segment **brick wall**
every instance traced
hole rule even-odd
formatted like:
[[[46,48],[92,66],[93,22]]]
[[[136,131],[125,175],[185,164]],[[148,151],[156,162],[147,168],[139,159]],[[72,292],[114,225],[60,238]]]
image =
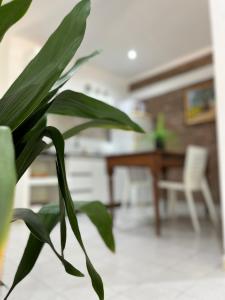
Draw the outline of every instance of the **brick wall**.
[[[171,130],[176,134],[177,138],[176,143],[168,145],[168,147],[180,151],[185,151],[186,147],[190,144],[198,145],[203,146],[208,148],[209,154],[209,161],[208,172],[209,180],[213,195],[214,198],[217,202],[219,199],[219,190],[218,167],[217,148],[216,129],[215,122],[201,124],[189,126],[185,124],[184,113],[184,94],[187,89],[181,89],[176,91],[153,98],[145,100],[144,103],[147,111],[151,114],[154,120],[159,112],[164,113],[166,120],[166,124],[167,128]],[[174,179],[176,179],[181,175],[176,172],[171,172],[170,176]]]

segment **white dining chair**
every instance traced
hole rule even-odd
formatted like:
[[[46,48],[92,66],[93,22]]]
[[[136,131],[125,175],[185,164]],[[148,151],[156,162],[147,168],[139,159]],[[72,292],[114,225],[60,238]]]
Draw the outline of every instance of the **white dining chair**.
[[[216,227],[218,223],[218,219],[214,203],[212,197],[210,189],[205,175],[207,166],[208,154],[207,150],[205,148],[197,146],[188,146],[186,153],[184,169],[183,174],[183,182],[163,181],[164,180],[159,181],[159,188],[168,190],[168,201],[169,211],[173,213],[175,209],[177,201],[177,191],[183,191],[188,205],[193,226],[194,230],[198,233],[201,231],[200,224],[198,218],[193,192],[201,191],[204,197],[205,202],[208,209],[211,220]]]
[[[127,169],[127,174],[123,188],[122,197],[122,204],[126,206],[136,205],[140,206],[150,202],[151,201],[151,197],[150,192],[152,189],[152,180],[150,172],[148,168],[140,167],[131,167]]]

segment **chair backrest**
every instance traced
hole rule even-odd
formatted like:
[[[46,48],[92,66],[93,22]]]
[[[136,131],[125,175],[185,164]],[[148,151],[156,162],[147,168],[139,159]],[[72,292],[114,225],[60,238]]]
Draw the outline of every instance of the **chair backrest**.
[[[195,146],[190,145],[187,149],[186,154],[184,172],[183,176],[184,182],[189,188],[193,189],[197,189],[201,187],[201,185],[203,178],[204,178],[207,166],[208,152],[206,148]]]

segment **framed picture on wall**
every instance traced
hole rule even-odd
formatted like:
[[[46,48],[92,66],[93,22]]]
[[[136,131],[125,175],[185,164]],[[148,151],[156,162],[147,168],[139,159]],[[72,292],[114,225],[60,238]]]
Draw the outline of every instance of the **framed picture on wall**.
[[[210,122],[215,120],[215,95],[213,83],[212,81],[208,82],[207,82],[199,84],[199,85],[192,88],[187,89],[185,93],[185,121],[187,125],[193,125],[203,123]]]

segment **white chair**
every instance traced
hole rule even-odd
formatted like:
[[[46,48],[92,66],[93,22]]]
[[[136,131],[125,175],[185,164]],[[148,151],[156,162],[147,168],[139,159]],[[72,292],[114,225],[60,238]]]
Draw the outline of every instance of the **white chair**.
[[[195,146],[189,146],[187,149],[186,154],[184,170],[183,175],[183,182],[161,181],[159,183],[159,187],[168,191],[168,203],[170,211],[174,212],[177,200],[176,197],[176,193],[179,191],[183,191],[188,205],[193,226],[195,231],[199,233],[201,229],[200,230],[200,226],[196,209],[193,193],[197,191],[201,191],[204,197],[205,202],[209,212],[210,217],[214,225],[218,225],[218,220],[216,211],[209,186],[205,175],[206,171],[208,154],[206,149],[201,147]]]
[[[131,167],[127,169],[127,174],[125,182],[123,189],[122,199],[122,203],[126,206],[137,204],[139,205],[144,204],[148,202],[149,204],[151,196],[149,191],[151,191],[152,185],[151,175],[149,170],[148,168],[138,167]]]

